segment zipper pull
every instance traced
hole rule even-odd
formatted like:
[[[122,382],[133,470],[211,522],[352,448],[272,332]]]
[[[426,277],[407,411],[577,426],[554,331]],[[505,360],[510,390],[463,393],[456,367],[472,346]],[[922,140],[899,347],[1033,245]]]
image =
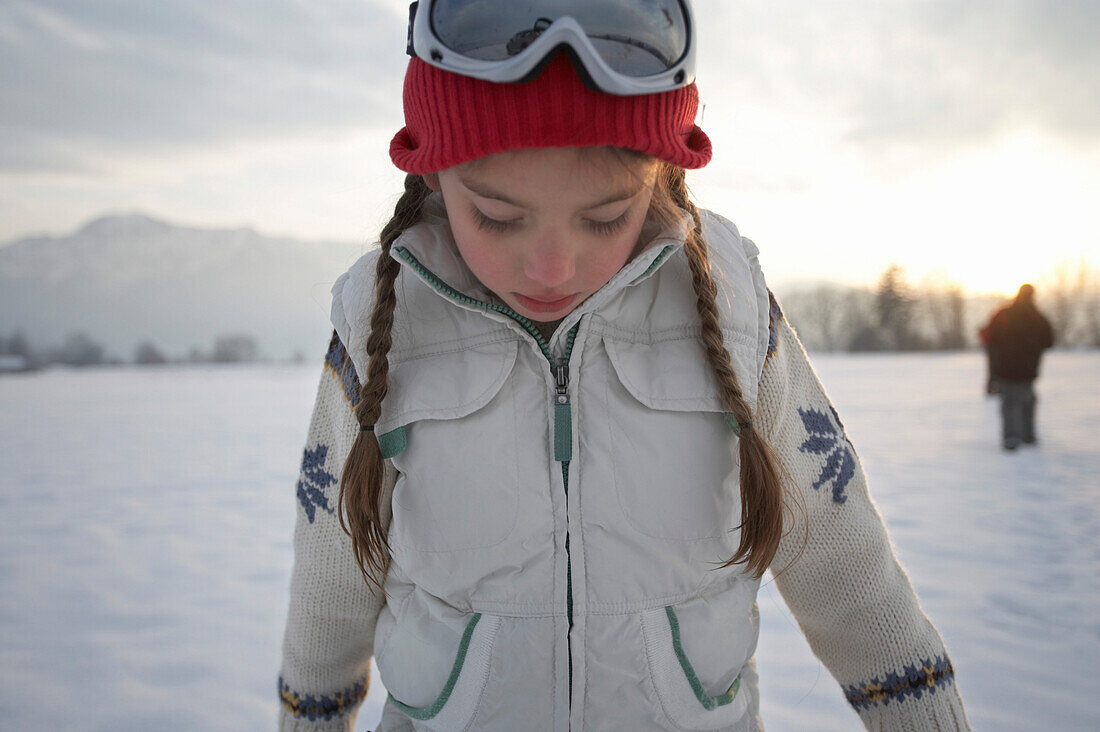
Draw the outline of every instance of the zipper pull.
[[[568,389],[569,371],[567,365],[563,362],[553,368],[555,383],[554,426],[554,452],[555,460],[559,462],[568,462],[571,458],[572,443],[571,424],[571,410]]]
[[[569,404],[568,387],[569,372],[568,367],[565,363],[563,363],[554,367],[554,371],[556,391],[556,404],[561,405],[565,405]]]

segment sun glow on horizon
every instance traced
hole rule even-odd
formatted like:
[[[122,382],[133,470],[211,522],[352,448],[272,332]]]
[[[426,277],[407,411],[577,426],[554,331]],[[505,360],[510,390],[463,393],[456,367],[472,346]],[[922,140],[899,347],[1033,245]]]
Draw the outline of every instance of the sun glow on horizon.
[[[914,287],[928,279],[961,285],[967,293],[1013,295],[1025,281],[1039,286],[1061,269],[1087,267],[1094,273],[1100,272],[1100,233],[1095,224],[1096,201],[1100,199],[1100,148],[1084,154],[1040,135],[1019,132],[905,172],[893,174],[836,166],[831,173],[820,173],[805,190],[762,191],[727,182],[726,171],[711,171],[696,191],[703,204],[733,218],[743,232],[761,247],[761,261],[770,280],[789,283],[831,281],[856,286],[873,286],[887,265],[902,265]]]

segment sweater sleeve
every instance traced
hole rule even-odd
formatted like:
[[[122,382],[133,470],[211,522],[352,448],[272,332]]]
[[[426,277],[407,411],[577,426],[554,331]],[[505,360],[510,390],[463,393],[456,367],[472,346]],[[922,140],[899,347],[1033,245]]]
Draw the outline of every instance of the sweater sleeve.
[[[944,642],[920,606],[910,580],[896,558],[880,514],[870,496],[860,461],[798,338],[773,299],[769,351],[762,373],[756,421],[775,451],[792,508],[787,515],[794,525],[787,529],[772,564],[777,586],[818,658],[827,666],[867,729],[900,732],[940,732],[970,729]]]
[[[282,667],[278,685],[281,702],[279,729],[283,732],[332,732],[352,729],[358,709],[367,692],[375,628],[385,597],[376,597],[359,572],[348,537],[340,527],[337,511],[340,471],[359,430],[354,410],[359,390],[355,371],[338,337],[334,334],[322,374],[296,489],[298,512],[294,540],[294,566],[291,580],[289,609],[283,644]],[[382,519],[387,526],[395,472],[387,462]]]

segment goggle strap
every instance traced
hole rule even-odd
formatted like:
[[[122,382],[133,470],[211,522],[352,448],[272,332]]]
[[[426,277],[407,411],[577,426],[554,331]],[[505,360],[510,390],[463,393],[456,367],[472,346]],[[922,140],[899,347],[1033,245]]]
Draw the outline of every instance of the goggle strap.
[[[411,57],[417,57],[414,47],[413,38],[414,30],[414,26],[418,5],[418,0],[414,0],[410,5],[409,10],[409,18],[406,53]]]
[[[538,77],[553,60],[560,54],[566,55],[574,71],[586,88],[595,93],[603,93],[592,77],[588,69],[578,53],[570,44],[562,43],[550,50],[538,64],[529,72],[515,83],[527,83]]]

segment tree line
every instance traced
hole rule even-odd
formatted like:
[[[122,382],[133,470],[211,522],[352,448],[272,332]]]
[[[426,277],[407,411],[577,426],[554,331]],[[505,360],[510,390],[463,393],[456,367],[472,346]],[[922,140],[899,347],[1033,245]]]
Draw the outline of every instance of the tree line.
[[[874,288],[853,288],[829,283],[782,293],[781,302],[785,315],[809,350],[854,352],[954,350],[977,346],[977,332],[997,309],[1012,298],[986,295],[967,295],[960,284],[940,278],[913,285],[901,265],[892,264],[883,272]],[[0,371],[32,370],[55,364],[75,367],[124,364],[153,365],[176,363],[247,363],[265,360],[255,337],[246,333],[219,334],[209,349],[192,347],[184,357],[170,357],[150,339],[137,344],[129,361],[111,355],[105,346],[83,331],[75,331],[54,347],[34,348],[22,330],[6,336],[0,332]],[[1051,321],[1057,346],[1100,348],[1100,273],[1083,262],[1062,264],[1036,282],[1038,306]],[[305,357],[298,351],[292,359],[301,362]]]
[[[105,346],[83,331],[73,332],[55,347],[34,348],[23,331],[17,330],[7,336],[0,334],[0,371],[34,370],[52,365],[82,367],[132,364],[150,366],[174,363],[217,363],[221,364],[258,362],[264,360],[257,339],[249,334],[237,333],[217,336],[208,350],[193,346],[184,357],[170,357],[150,339],[137,344],[129,361],[110,354]],[[295,360],[301,360],[301,354],[295,354]]]
[[[874,288],[855,288],[826,284],[785,293],[780,301],[786,316],[809,350],[853,352],[953,350],[975,347],[978,343],[977,332],[997,309],[1013,298],[990,295],[967,295],[960,284],[940,278],[913,285],[901,265],[892,264],[883,272]],[[1100,348],[1100,273],[1083,262],[1062,264],[1035,282],[1037,306],[1050,318],[1058,347]]]

